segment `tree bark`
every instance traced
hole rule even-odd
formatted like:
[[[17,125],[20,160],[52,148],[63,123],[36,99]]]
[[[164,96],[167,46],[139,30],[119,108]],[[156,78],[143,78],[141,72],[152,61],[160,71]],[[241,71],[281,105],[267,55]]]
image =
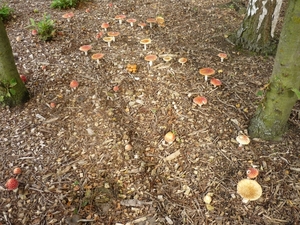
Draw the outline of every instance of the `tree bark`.
[[[11,46],[4,26],[0,19],[0,87],[0,97],[3,97],[2,101],[5,105],[14,106],[19,105],[25,102],[29,99],[29,94],[27,89],[24,84],[20,78],[18,71],[15,64]],[[15,83],[12,88],[8,86],[11,82]],[[7,96],[8,91],[13,94]]]
[[[300,32],[300,0],[290,0],[286,14],[280,38],[272,74],[270,80],[269,87],[263,100],[256,112],[250,123],[249,132],[250,136],[257,137],[267,140],[275,140],[280,139],[281,135],[286,131],[288,119],[292,109],[298,99],[293,89],[300,90]]]
[[[249,0],[249,6],[248,4],[246,15],[241,25],[236,34],[230,37],[235,44],[251,51],[270,54],[275,53],[276,45],[273,38],[274,36],[274,31],[278,18],[281,6],[283,0]]]

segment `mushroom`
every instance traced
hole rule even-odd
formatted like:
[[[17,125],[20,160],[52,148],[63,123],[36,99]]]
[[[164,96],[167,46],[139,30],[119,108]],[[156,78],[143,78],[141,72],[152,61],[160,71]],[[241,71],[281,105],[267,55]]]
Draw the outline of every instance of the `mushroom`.
[[[116,17],[114,18],[119,20],[119,24],[122,24],[122,21],[127,17],[124,15],[119,15],[115,16]]]
[[[108,32],[107,35],[113,38],[113,41],[115,41],[115,37],[119,36],[120,33],[119,32],[115,32],[111,31],[112,32]]]
[[[158,58],[157,57],[156,55],[147,55],[147,57],[146,55],[144,59],[149,62],[149,65],[152,66],[153,62],[154,61]]]
[[[14,178],[10,178],[10,180],[9,178],[5,184],[6,189],[7,187],[7,190],[13,190],[18,188],[19,184],[18,180]]]
[[[195,104],[200,105],[200,107],[205,104],[207,104],[207,99],[205,97],[201,96],[198,96],[194,98],[193,101]]]
[[[142,30],[146,25],[147,24],[142,22],[137,25],[140,26]]]
[[[179,64],[180,62],[182,66],[187,62],[187,58],[181,58],[178,60]]]
[[[210,80],[210,83],[215,87],[223,85],[222,84],[222,83],[219,79],[213,78]]]
[[[87,55],[87,52],[93,47],[90,45],[84,45],[80,47],[79,50],[85,52],[85,55]]]
[[[101,28],[103,28],[106,32],[108,27],[109,27],[109,23],[102,23]]]
[[[144,45],[144,50],[146,50],[147,46],[146,45],[151,43],[151,39],[149,38],[145,38],[147,39],[143,39],[140,41],[141,42],[139,43]]]
[[[145,21],[150,24],[150,28],[152,28],[152,24],[157,22],[155,18],[149,18]]]
[[[221,62],[223,62],[224,59],[227,58],[227,54],[225,53],[220,53],[217,55],[221,58]]]
[[[137,22],[136,21],[136,19],[132,18],[126,20],[129,24],[130,22],[131,27],[133,27],[133,23]]]
[[[250,168],[246,171],[247,175],[248,178],[253,179],[257,177],[259,173],[259,170],[255,168],[252,167]]]
[[[207,67],[208,68],[203,68],[199,70],[199,73],[204,76],[205,76],[205,81],[207,81],[209,75],[210,76],[215,74],[215,70],[211,68]]]
[[[70,13],[66,13],[61,17],[67,19],[68,22],[70,22],[70,20],[74,15],[74,13],[72,12],[68,12]]]
[[[170,56],[167,56],[163,57],[163,60],[166,62],[168,62],[172,60],[172,57]]]
[[[104,41],[108,43],[108,47],[110,47],[110,42],[113,41],[113,37],[104,37],[103,40]]]
[[[73,79],[70,83],[70,87],[73,89],[76,89],[79,85],[78,81],[74,80]]]
[[[248,145],[250,143],[250,139],[247,135],[241,134],[237,136],[236,139],[236,140],[239,144],[239,148],[242,148],[244,144],[245,145]]]
[[[239,181],[237,185],[237,193],[243,198],[243,202],[246,203],[249,201],[254,201],[260,198],[262,194],[262,188],[260,184],[257,181],[248,179],[244,179],[240,181]]]
[[[104,54],[100,53],[96,53],[94,54],[90,57],[94,60],[96,60],[98,65],[100,64],[100,61],[98,61],[104,57]]]
[[[167,143],[171,144],[175,139],[176,138],[174,133],[170,131],[171,132],[166,133],[164,137],[164,139]]]

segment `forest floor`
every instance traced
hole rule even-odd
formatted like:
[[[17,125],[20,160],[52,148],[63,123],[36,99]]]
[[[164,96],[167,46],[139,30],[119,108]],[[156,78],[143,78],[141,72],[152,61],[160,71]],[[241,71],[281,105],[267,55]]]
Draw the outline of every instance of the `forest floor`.
[[[289,122],[289,129],[280,142],[270,142],[254,139],[245,148],[239,148],[235,139],[240,132],[247,133],[247,127],[261,99],[256,93],[265,86],[272,71],[274,57],[258,55],[237,48],[225,38],[237,29],[244,16],[245,8],[226,0],[182,0],[110,1],[106,0],[86,2],[75,9],[64,11],[50,8],[50,1],[34,0],[23,1],[11,0],[7,3],[14,10],[13,19],[5,23],[19,72],[28,78],[26,85],[33,97],[23,108],[2,108],[0,122],[0,187],[0,224],[18,225],[71,224],[176,224],[300,224],[300,163],[299,159],[300,137],[300,103],[294,107]],[[256,167],[261,172],[256,179],[263,189],[262,198],[245,204],[237,193],[237,182],[247,177],[246,172],[249,167]],[[41,41],[28,30],[29,18],[41,20],[45,12],[55,20],[57,34],[53,40],[48,42]],[[120,24],[114,17],[120,13],[141,22],[151,17],[162,16],[166,23],[160,27],[155,23],[151,29],[149,23],[143,30],[135,23],[132,28],[126,21]],[[197,72],[203,67],[210,67],[216,70],[215,78],[222,80],[222,86],[215,88]],[[101,39],[107,34],[101,27],[102,22],[110,22],[108,30],[121,32],[110,47]],[[14,176],[20,181],[18,191],[3,190],[6,180]],[[201,107],[193,103],[193,98],[199,95],[207,97],[208,103]],[[170,144],[164,143],[164,135],[170,130],[176,135],[176,140]],[[148,53],[159,56],[151,68],[144,58]],[[91,59],[91,55],[99,52],[105,54],[99,65]],[[144,38],[151,38],[152,42],[145,51],[139,41]],[[86,56],[78,47],[89,44],[93,46]],[[61,16],[70,11],[74,12],[74,16],[69,22]],[[79,87],[72,91],[69,85],[71,80],[78,80]],[[137,65],[137,72],[131,72],[127,70],[127,64]],[[208,194],[212,196],[212,202],[206,205],[202,198]],[[218,56],[221,51],[227,53],[229,57],[222,62]],[[168,54],[174,58],[169,62],[163,62],[162,57]],[[22,173],[16,176],[12,172],[15,167],[21,167]],[[183,65],[177,62],[182,56],[189,60]],[[104,36],[95,39],[100,32]]]

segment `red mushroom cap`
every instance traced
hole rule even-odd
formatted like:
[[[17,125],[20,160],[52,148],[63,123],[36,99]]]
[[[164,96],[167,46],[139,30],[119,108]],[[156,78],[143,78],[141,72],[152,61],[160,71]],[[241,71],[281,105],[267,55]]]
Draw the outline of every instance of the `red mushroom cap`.
[[[195,104],[202,106],[203,104],[207,104],[207,99],[205,97],[201,96],[198,96],[194,98],[193,101]]]
[[[11,178],[8,180],[7,181],[5,185],[5,187],[9,190],[13,190],[17,188],[18,188],[19,183],[15,178]]]
[[[252,179],[257,177],[259,173],[259,169],[258,171],[257,169],[252,167],[253,168],[250,168],[246,171],[247,175],[248,178]]]
[[[222,83],[219,79],[213,78],[210,80],[210,83],[215,87],[223,85],[222,84]]]
[[[76,89],[79,85],[78,81],[74,80],[73,79],[70,83],[70,87],[73,89]]]

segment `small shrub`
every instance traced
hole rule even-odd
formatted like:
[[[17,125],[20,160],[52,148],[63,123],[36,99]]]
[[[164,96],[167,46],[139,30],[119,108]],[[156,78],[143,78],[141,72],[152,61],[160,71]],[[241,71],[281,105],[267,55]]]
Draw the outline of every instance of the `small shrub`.
[[[54,20],[51,19],[49,15],[45,14],[42,20],[38,22],[35,22],[35,20],[31,18],[30,17],[30,21],[31,25],[29,27],[38,31],[38,35],[41,40],[48,41],[52,39],[55,33],[55,25]]]
[[[8,20],[10,17],[13,11],[14,10],[5,4],[3,4],[0,8],[0,19],[4,20]]]
[[[53,0],[51,4],[51,8],[67,9],[71,8],[75,8],[81,0]]]

